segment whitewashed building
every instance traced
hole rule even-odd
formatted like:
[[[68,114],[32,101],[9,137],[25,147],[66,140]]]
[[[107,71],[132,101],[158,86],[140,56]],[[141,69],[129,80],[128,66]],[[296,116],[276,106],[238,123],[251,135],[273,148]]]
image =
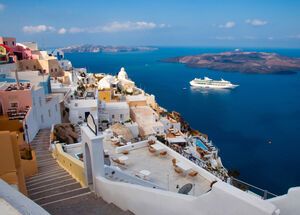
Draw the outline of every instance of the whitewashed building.
[[[78,100],[73,99],[75,100],[70,100],[70,103],[68,104],[69,110],[69,118],[70,122],[76,124],[80,124],[84,122],[89,114],[92,114],[96,122],[98,118],[98,103],[97,99],[76,99]]]
[[[99,116],[100,122],[104,120],[110,122],[110,123],[121,122],[121,123],[124,122],[128,121],[130,118],[129,106],[128,106],[127,102],[106,102],[102,101],[100,105],[99,112]]]

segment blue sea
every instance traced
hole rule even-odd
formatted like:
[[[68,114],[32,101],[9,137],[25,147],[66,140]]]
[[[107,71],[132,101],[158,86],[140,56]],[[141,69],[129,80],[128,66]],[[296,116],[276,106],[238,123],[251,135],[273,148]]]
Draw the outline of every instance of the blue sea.
[[[117,74],[121,67],[125,67],[130,78],[135,81],[137,86],[154,95],[159,104],[170,111],[174,110],[181,113],[184,118],[189,122],[192,127],[208,135],[215,145],[219,148],[223,164],[228,169],[238,170],[240,174],[240,179],[249,183],[278,194],[286,193],[289,187],[300,185],[300,73],[289,75],[267,75],[234,73],[187,67],[181,64],[159,62],[164,58],[187,55],[206,53],[216,53],[234,49],[224,48],[180,48],[161,47],[157,50],[148,52],[114,53],[77,53],[65,54],[66,58],[72,61],[74,67],[86,67],[89,72]],[[215,79],[223,78],[241,86],[235,89],[218,91],[210,90],[197,90],[190,88],[189,81],[195,78],[206,76]],[[295,57],[300,57],[300,49],[255,49],[257,51],[275,52],[284,55]]]

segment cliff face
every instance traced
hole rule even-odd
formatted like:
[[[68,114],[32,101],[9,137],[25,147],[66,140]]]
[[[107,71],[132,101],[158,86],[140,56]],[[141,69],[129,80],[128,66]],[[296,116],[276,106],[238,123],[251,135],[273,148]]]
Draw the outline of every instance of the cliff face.
[[[232,72],[253,73],[267,74],[271,73],[282,74],[291,74],[300,71],[300,59],[283,56],[274,53],[256,52],[243,52],[235,51],[233,52],[226,52],[215,54],[204,54],[191,56],[187,56],[171,58],[163,60],[165,62],[174,62],[186,64],[188,66],[193,67],[206,68],[216,70]]]

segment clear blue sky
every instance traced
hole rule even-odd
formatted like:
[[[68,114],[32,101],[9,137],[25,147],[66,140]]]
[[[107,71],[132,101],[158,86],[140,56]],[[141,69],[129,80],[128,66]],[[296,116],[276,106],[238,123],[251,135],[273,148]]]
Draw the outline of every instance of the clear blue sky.
[[[294,0],[183,0],[151,0],[147,1],[137,0],[87,0],[83,1],[71,0],[53,0],[49,1],[35,0],[12,0],[6,1],[0,0],[0,35],[17,37],[17,41],[37,41],[42,46],[61,46],[84,43],[110,45],[147,45],[170,46],[220,46],[243,47],[285,47],[300,48],[300,0]]]

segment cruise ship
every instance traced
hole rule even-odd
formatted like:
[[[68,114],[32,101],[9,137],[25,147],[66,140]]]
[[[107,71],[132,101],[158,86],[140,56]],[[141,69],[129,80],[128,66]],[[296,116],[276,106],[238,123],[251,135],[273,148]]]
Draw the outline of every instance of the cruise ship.
[[[207,77],[204,77],[204,79],[195,78],[194,80],[190,81],[191,86],[196,87],[206,88],[223,89],[231,89],[236,87],[239,85],[235,85],[230,82],[223,79],[219,80],[213,80]]]

